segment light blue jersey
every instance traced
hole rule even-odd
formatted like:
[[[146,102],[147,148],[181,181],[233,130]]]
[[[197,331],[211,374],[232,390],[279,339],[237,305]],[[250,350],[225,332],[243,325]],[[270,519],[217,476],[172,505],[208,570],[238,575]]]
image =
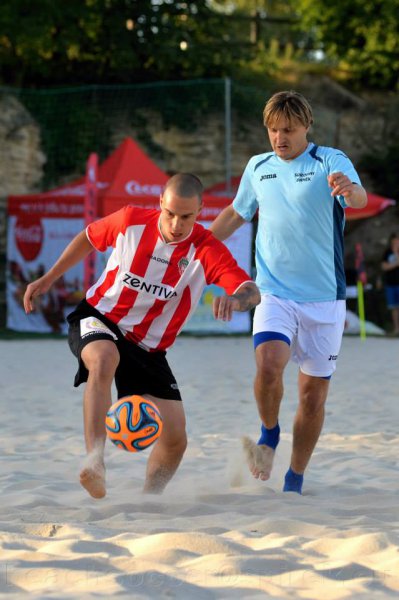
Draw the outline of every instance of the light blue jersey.
[[[343,172],[354,183],[360,184],[360,179],[352,163],[342,151],[309,143],[307,149],[296,158],[290,161],[282,160],[273,152],[252,156],[246,167],[233,206],[236,212],[249,222],[258,210],[258,230],[256,240],[256,252],[257,284],[262,292],[299,302],[320,302],[346,298],[343,243],[344,215],[345,202],[343,196],[333,197],[326,177],[333,172]]]

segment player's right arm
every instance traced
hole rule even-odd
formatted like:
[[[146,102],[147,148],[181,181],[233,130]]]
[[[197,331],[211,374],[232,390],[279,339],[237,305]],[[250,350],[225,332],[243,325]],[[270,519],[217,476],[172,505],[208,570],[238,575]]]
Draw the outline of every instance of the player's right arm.
[[[209,228],[212,232],[215,237],[221,241],[226,239],[236,230],[246,222],[235,210],[231,204],[221,212],[213,222]]]
[[[86,231],[82,231],[72,240],[52,267],[41,277],[35,281],[31,282],[27,287],[24,296],[24,304],[25,312],[28,314],[34,310],[33,302],[34,298],[47,292],[55,281],[68,270],[86,257],[94,248],[87,238]]]

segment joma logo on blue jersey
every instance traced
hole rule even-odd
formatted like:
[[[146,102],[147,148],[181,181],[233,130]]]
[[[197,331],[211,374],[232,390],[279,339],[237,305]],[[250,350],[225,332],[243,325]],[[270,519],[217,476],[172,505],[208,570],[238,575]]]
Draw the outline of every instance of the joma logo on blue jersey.
[[[260,179],[260,181],[262,181],[264,180],[277,178],[277,175],[275,174],[268,174],[266,175],[262,175]]]

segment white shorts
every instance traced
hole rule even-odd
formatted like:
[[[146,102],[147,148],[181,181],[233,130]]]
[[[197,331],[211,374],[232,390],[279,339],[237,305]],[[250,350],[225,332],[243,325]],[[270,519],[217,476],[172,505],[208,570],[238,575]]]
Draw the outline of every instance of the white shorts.
[[[346,305],[345,300],[322,302],[299,303],[263,293],[260,305],[256,306],[253,324],[254,343],[255,347],[264,342],[274,340],[281,340],[287,342],[291,347],[291,359],[299,365],[302,372],[308,375],[318,377],[330,377],[336,368],[336,361],[340,350],[346,315]]]

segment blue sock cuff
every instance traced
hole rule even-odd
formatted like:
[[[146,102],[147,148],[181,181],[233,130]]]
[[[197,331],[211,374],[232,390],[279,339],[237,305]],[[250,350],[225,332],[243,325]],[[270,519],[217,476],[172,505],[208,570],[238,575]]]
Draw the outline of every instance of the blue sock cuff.
[[[279,442],[280,434],[280,428],[278,422],[275,427],[271,429],[267,429],[262,423],[261,430],[261,436],[256,444],[260,445],[266,445],[270,447],[275,450]]]
[[[290,467],[287,472],[285,476],[285,481],[283,491],[286,492],[296,492],[300,494],[302,493],[303,478],[303,474],[299,474],[294,472]]]

